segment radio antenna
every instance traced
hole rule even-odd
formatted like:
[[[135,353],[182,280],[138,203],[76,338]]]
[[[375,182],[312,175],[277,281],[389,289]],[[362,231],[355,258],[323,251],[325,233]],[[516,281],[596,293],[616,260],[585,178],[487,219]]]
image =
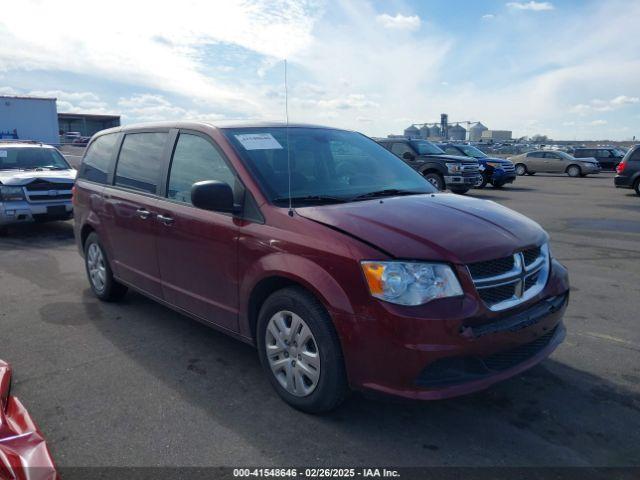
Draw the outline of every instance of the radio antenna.
[[[291,186],[291,169],[290,154],[289,131],[289,124],[288,101],[288,94],[287,71],[287,61],[288,60],[284,59],[284,83],[285,103],[286,133],[287,155],[287,162],[288,184],[288,192],[289,208],[288,212],[289,216],[293,217],[292,199]]]

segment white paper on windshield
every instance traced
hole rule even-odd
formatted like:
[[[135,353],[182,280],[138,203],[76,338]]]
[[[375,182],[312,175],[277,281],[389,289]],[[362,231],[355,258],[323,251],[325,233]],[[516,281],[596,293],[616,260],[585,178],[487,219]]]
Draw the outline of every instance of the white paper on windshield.
[[[268,150],[281,149],[283,148],[275,138],[269,133],[256,133],[254,134],[240,134],[234,135],[246,150]]]
[[[0,158],[7,158],[8,156],[8,152],[5,150],[0,150]]]

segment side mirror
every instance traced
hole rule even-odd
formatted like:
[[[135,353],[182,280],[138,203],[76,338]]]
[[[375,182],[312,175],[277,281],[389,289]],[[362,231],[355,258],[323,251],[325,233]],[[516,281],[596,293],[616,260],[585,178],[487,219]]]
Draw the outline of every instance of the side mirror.
[[[405,160],[410,160],[410,161],[415,159],[415,155],[414,155],[410,152],[406,151],[405,153],[404,151],[402,158]]]
[[[202,181],[194,184],[191,189],[191,201],[194,206],[201,209],[226,213],[234,213],[236,210],[234,206],[234,198],[232,189],[227,183],[218,181]]]

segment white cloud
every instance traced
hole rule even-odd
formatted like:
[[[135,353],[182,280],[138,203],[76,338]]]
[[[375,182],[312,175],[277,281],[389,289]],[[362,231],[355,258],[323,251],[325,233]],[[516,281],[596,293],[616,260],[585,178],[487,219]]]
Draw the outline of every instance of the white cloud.
[[[0,95],[2,95],[13,96],[18,95],[18,91],[11,87],[5,86],[1,87],[0,88]]]
[[[174,105],[162,95],[148,94],[139,94],[134,96],[118,99],[118,105],[124,118],[137,122],[163,121],[170,120],[190,120],[214,122],[224,119],[224,115],[213,113],[203,113],[193,109],[187,109]]]
[[[640,98],[638,97],[631,97],[623,95],[620,95],[611,100],[611,104],[615,105],[619,105],[636,104],[640,103]]]
[[[484,14],[483,16],[482,14],[482,19],[491,19],[495,18],[495,15],[493,14]]]
[[[610,100],[592,99],[588,104],[582,103],[574,105],[570,110],[573,113],[581,115],[586,115],[595,112],[610,112],[624,107],[628,105],[632,105],[640,103],[640,97],[632,97],[624,95],[620,95]]]
[[[538,2],[533,0],[528,2],[509,2],[505,5],[509,8],[516,10],[544,11],[552,10],[555,8],[551,2]]]
[[[605,120],[599,119],[590,122],[589,125],[594,126],[600,126],[607,125],[608,122]]]
[[[406,16],[398,13],[394,16],[387,14],[376,15],[376,22],[388,29],[395,29],[413,31],[419,29],[421,25],[421,21],[420,17],[416,15]]]

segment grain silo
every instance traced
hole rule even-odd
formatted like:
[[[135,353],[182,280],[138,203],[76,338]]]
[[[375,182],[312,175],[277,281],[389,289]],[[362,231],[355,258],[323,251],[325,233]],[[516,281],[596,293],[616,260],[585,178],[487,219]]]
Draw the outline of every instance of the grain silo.
[[[429,128],[429,137],[436,138],[438,138],[442,137],[442,132],[440,128],[437,124],[435,124]]]
[[[419,134],[420,138],[425,139],[427,139],[429,136],[429,128],[425,123],[419,130]]]
[[[480,122],[479,122],[470,127],[470,128],[468,132],[468,140],[472,142],[477,142],[481,140],[482,136],[482,132],[487,130],[489,129]]]
[[[449,128],[448,132],[448,136],[449,140],[456,141],[464,141],[466,138],[466,129],[458,124],[457,124],[452,127]]]
[[[404,136],[408,138],[419,138],[420,136],[420,131],[413,125],[410,126],[404,130]]]

